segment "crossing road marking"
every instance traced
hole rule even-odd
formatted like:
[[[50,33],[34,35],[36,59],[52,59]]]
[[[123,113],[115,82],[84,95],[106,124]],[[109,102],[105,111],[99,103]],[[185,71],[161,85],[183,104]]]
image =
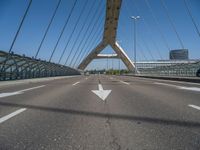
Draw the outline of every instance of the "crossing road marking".
[[[80,83],[81,82],[74,82],[76,83],[72,84],[74,86]]]
[[[12,92],[4,93],[0,93],[0,98],[5,97],[16,95],[21,94],[25,93],[24,92],[36,89],[44,87],[46,85],[43,85],[35,87],[25,89],[23,90]]]
[[[25,108],[21,108],[23,109],[20,109],[16,111],[1,118],[0,119],[0,124],[13,117],[21,113],[27,109]]]

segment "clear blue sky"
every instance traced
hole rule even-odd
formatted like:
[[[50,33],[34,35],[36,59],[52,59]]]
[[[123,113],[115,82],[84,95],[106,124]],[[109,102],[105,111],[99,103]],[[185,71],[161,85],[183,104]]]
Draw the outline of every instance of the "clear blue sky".
[[[132,60],[133,58],[133,22],[130,18],[131,15],[138,15],[142,18],[137,23],[137,32],[138,42],[137,46],[138,54],[138,60],[147,60],[168,59],[169,51],[166,47],[158,30],[159,27],[163,33],[170,48],[171,49],[177,49],[181,48],[180,44],[163,8],[160,0],[148,0],[158,21],[158,26],[156,23],[144,0],[123,0],[122,4],[118,30],[117,39]],[[85,11],[81,12],[81,10],[87,0],[78,0],[69,22],[53,57],[52,62],[58,62],[61,54],[69,38],[69,36],[73,29],[77,20],[78,16],[82,13],[81,19],[75,31],[75,33],[70,40],[69,44],[61,62],[64,63],[74,43],[77,42],[75,47],[70,57],[68,64],[72,59],[79,44],[82,40],[85,41],[89,33],[85,33],[88,25],[90,26],[89,31],[94,23],[99,17],[98,26],[96,24],[92,33],[93,37],[90,37],[83,48],[84,51],[91,50],[98,42],[102,36],[103,24],[102,19],[105,15],[105,0],[95,0],[95,5],[92,6],[94,0],[88,0],[86,7]],[[24,54],[28,56],[34,56],[50,19],[58,1],[59,0],[33,0],[33,2],[12,51],[18,54]],[[187,12],[183,0],[165,0],[165,3],[169,11],[171,17],[179,35],[184,44],[184,48],[189,49],[189,57],[192,59],[200,59],[200,38],[197,33]],[[0,0],[0,50],[8,51],[10,46],[29,1],[27,0]],[[38,56],[38,58],[48,60],[54,47],[66,19],[75,0],[62,0],[60,6],[51,26],[44,43]],[[115,69],[119,67],[119,60],[108,60],[108,65],[106,59],[101,60],[95,60],[90,64],[88,68],[103,68],[112,67],[112,62]],[[191,12],[200,31],[200,0],[187,0],[191,7]],[[108,46],[103,53],[113,53],[112,49]],[[86,23],[79,37],[76,37],[80,31],[82,26],[86,21]],[[120,62],[122,69],[125,66]],[[92,7],[92,11],[89,12],[90,7]],[[87,20],[87,14],[90,14]]]

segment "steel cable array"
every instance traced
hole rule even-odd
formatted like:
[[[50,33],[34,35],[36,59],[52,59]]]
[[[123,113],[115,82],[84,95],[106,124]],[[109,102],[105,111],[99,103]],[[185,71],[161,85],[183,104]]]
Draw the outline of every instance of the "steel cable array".
[[[32,3],[32,0],[30,0],[27,8],[23,16],[17,31],[11,44],[9,51],[9,53],[12,51],[13,47],[18,36],[22,26],[27,15],[29,10]]]
[[[191,9],[190,11],[189,0],[187,4],[187,0],[184,0],[184,2],[187,12],[190,17],[193,24],[199,37],[200,37],[200,32],[198,28],[197,23],[196,23],[193,15],[192,14]]]
[[[73,65],[74,68],[76,64],[79,64],[80,64],[80,63],[84,58],[85,57],[87,56],[92,49],[92,46],[99,43],[96,43],[102,39],[102,34],[100,34],[104,32],[103,31],[100,27],[99,30],[99,31],[93,33],[97,33],[96,35],[98,36],[99,34],[99,39],[98,37],[94,38],[95,34],[92,35],[94,36],[91,36],[91,44],[90,45],[88,44],[85,49],[85,51],[80,51],[83,53],[80,53],[80,54],[77,58]],[[103,23],[103,18],[102,21]],[[78,60],[78,63],[77,62]]]
[[[100,16],[96,18],[96,20],[95,20],[90,32],[86,38],[85,43],[82,45],[84,45],[80,51],[81,51],[78,56],[77,59],[74,64],[76,64],[77,60],[79,60],[78,63],[79,64],[82,58],[85,56],[86,52],[87,51],[83,52],[82,52],[91,35],[94,30],[94,29],[96,26],[100,28],[99,26],[103,25],[102,24],[102,22],[98,24],[100,25],[98,26],[97,26],[99,21],[101,21],[101,17]],[[100,15],[101,15],[101,10],[99,14]],[[91,38],[91,39],[95,39],[93,38],[95,37]],[[96,28],[97,30],[99,29],[97,28]],[[85,51],[87,49],[86,47]],[[103,22],[103,17],[102,20]],[[102,36],[101,34],[100,36]],[[89,49],[88,50],[89,52]]]
[[[35,56],[36,59],[40,51],[46,37],[52,23],[54,19],[58,9],[61,2],[61,0],[59,0],[55,9],[49,23],[46,29],[43,37],[41,41]]]
[[[93,9],[95,1],[94,0],[86,16],[86,18],[85,18],[83,23],[80,29],[80,30],[77,35],[75,39],[71,49],[69,53],[69,54],[66,59],[65,64],[66,65],[71,55],[72,54],[75,47],[76,46],[79,39],[83,31],[83,30],[87,23],[90,15],[90,11]],[[85,31],[87,32],[87,28]],[[78,47],[77,50],[79,47],[78,45]],[[80,43],[79,44],[80,46]]]
[[[156,49],[157,52],[160,59],[162,60],[163,59],[163,55],[162,57],[160,50],[157,45],[157,44],[153,38],[151,37],[148,39],[152,41],[152,43]],[[145,28],[145,30],[146,28],[150,35],[151,34],[153,34],[153,32],[151,33],[152,29],[150,26],[150,25],[146,20],[144,17],[141,17],[142,22],[144,23]],[[134,10],[138,13],[136,14],[141,14],[139,10],[138,6],[136,6],[136,2],[134,1],[130,1],[135,5],[134,9],[135,8]],[[129,5],[127,7],[127,3],[125,3],[125,5],[127,8],[128,11],[129,9],[129,14],[132,14],[130,12],[130,8],[128,7]]]
[[[76,5],[77,1],[78,0],[75,0],[75,1],[68,16],[64,25],[62,29],[59,37],[56,43],[56,45],[55,45],[53,50],[49,59],[49,63],[50,62],[55,52],[55,50],[56,50],[58,45],[65,30],[66,26],[67,26],[72,13]]]
[[[180,35],[179,35],[177,30],[170,15],[169,12],[169,11],[164,1],[162,0],[160,0],[163,7],[167,15],[167,17],[175,33],[180,44],[182,48],[183,49],[184,49],[184,45],[180,37]]]
[[[65,46],[59,59],[59,63],[58,61],[59,64],[62,59],[67,49],[69,42],[71,41],[72,37],[73,36],[76,29],[79,23],[81,16],[82,18],[83,12],[84,11],[86,7],[86,3],[85,3],[81,10],[81,13],[79,15],[77,20],[76,21],[75,26],[74,26],[72,31]],[[87,1],[88,3],[88,0]]]
[[[77,56],[78,52],[80,52],[81,49],[80,49],[83,43],[84,39],[87,39],[85,38],[82,40],[81,41],[78,46],[76,51],[72,57],[71,61],[69,65],[70,66],[71,66],[74,60]],[[93,17],[94,19],[97,14],[97,17],[99,17],[97,13],[94,13],[94,14],[91,18],[91,20],[90,20],[86,29],[83,35],[87,35],[88,32],[90,28],[90,24],[91,25],[93,21]],[[98,4],[97,2],[97,6],[99,6],[100,6],[101,2],[101,0],[100,0]],[[100,10],[100,11],[101,13],[101,9],[100,8],[102,7],[99,7],[98,8],[97,12]],[[90,10],[89,13],[91,13]]]

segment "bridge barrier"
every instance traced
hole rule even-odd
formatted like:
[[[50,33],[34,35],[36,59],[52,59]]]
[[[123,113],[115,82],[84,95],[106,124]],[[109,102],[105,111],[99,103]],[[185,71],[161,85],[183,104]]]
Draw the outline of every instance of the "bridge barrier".
[[[70,67],[46,61],[25,56],[23,54],[23,56],[16,54],[12,53],[8,53],[0,50],[0,81],[11,80],[22,79],[26,79],[44,77],[64,76],[73,75],[80,75],[80,73],[78,70],[71,68]]]
[[[200,61],[196,61],[198,62],[190,63],[174,64],[163,66],[159,66],[147,68],[138,68],[138,73],[139,75],[156,76],[162,76],[179,77],[195,77],[197,76],[197,72],[200,68]]]

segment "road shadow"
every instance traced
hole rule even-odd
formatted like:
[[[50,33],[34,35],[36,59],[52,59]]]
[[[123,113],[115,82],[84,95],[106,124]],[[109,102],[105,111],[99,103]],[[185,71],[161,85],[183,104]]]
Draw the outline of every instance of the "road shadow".
[[[198,122],[185,121],[168,119],[156,118],[149,117],[135,116],[130,115],[106,113],[94,112],[78,110],[69,109],[55,108],[53,107],[37,106],[25,104],[20,104],[4,102],[0,102],[1,107],[2,106],[13,107],[22,108],[26,108],[34,110],[46,111],[58,113],[62,113],[70,115],[77,115],[89,117],[104,118],[115,119],[132,121],[137,122],[142,122],[146,123],[162,125],[169,126],[175,126],[191,128],[200,128],[200,123]]]

